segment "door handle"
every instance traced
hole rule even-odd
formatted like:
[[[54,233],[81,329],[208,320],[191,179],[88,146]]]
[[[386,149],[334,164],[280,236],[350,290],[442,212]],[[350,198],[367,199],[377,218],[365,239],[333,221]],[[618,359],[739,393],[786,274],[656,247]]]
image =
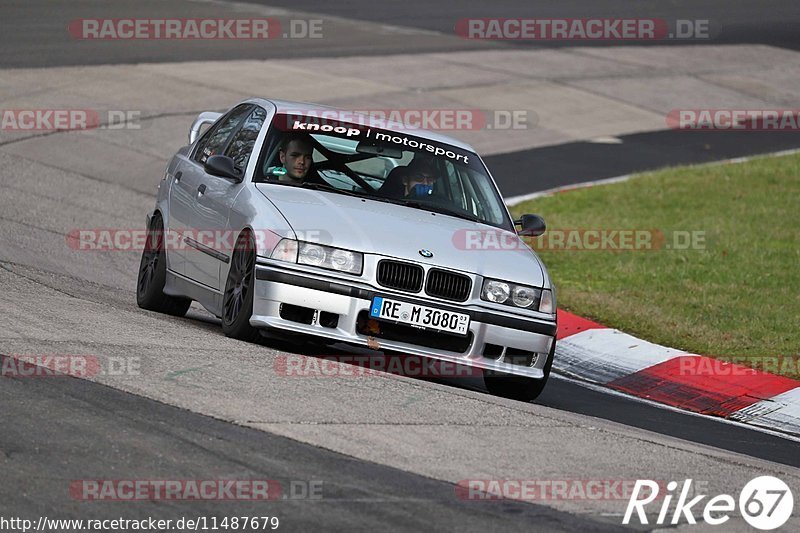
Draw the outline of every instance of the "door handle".
[[[175,175],[174,177],[174,181],[179,183],[182,175],[182,171],[178,171]]]
[[[198,190],[199,195],[203,195],[204,194],[206,190],[206,185],[204,184],[200,184],[202,185],[199,185],[197,190]]]

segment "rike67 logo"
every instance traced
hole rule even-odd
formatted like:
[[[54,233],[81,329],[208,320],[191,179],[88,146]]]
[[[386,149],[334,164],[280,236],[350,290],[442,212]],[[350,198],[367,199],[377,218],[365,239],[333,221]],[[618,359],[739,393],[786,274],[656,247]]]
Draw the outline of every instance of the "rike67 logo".
[[[760,530],[773,530],[785,524],[792,514],[794,502],[793,494],[787,484],[773,476],[760,476],[749,481],[740,492],[738,500],[738,511],[749,525]],[[684,517],[688,524],[697,524],[694,512],[701,512],[703,521],[710,525],[722,525],[730,519],[730,514],[736,510],[737,503],[732,495],[723,494],[712,497],[701,508],[699,504],[708,496],[700,494],[690,499],[692,480],[687,478],[682,486],[669,523],[676,526]],[[675,480],[666,484],[667,494],[659,496],[659,489],[664,486],[652,480],[637,480],[622,521],[623,524],[629,524],[635,512],[640,524],[648,524],[645,507],[657,499],[663,499],[659,513],[655,523],[660,526],[667,523],[671,503],[678,485]]]

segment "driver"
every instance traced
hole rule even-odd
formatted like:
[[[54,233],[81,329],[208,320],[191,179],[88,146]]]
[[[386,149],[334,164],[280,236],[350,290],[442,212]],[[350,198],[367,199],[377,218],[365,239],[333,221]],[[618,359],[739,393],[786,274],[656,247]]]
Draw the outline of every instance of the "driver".
[[[313,140],[306,134],[300,134],[296,133],[287,136],[282,143],[279,153],[279,158],[281,163],[286,170],[286,174],[278,177],[278,181],[287,183],[300,184],[304,182],[308,176],[312,166]]]

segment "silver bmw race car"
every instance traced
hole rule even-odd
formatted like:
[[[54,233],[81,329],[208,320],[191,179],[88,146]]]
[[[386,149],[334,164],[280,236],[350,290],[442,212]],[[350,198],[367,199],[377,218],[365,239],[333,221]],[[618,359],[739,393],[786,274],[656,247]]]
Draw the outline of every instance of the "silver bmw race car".
[[[261,335],[298,336],[328,342],[365,346],[386,353],[400,352],[481,368],[489,392],[528,401],[539,396],[550,374],[556,342],[556,306],[554,289],[543,263],[520,236],[540,236],[545,230],[544,220],[532,214],[513,221],[486,166],[469,145],[439,134],[321,106],[255,98],[241,102],[224,114],[204,112],[192,124],[188,144],[172,158],[160,183],[155,208],[147,217],[148,235],[138,274],[137,301],[142,308],[181,316],[193,300],[221,319],[225,335],[251,341]]]

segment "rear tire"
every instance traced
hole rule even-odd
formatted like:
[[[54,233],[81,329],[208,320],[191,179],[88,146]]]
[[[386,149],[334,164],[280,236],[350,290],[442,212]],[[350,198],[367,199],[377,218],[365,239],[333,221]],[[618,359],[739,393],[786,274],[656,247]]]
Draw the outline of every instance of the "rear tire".
[[[163,292],[166,279],[166,253],[164,247],[164,235],[163,221],[160,215],[156,214],[151,221],[146,243],[142,254],[137,281],[137,303],[141,308],[175,316],[184,316],[191,304],[192,299],[180,298],[167,295]]]
[[[535,400],[541,395],[549,378],[550,373],[552,366],[556,341],[553,338],[553,343],[543,370],[544,376],[540,379],[530,378],[489,370],[484,371],[484,382],[487,389],[491,394],[512,399],[528,402]]]
[[[250,233],[246,232],[241,234],[237,240],[236,246],[231,258],[231,266],[229,270],[223,295],[222,326],[223,331],[226,336],[250,342],[254,342],[261,337],[259,330],[250,325],[249,321],[253,313],[253,299],[255,287],[255,243]]]

